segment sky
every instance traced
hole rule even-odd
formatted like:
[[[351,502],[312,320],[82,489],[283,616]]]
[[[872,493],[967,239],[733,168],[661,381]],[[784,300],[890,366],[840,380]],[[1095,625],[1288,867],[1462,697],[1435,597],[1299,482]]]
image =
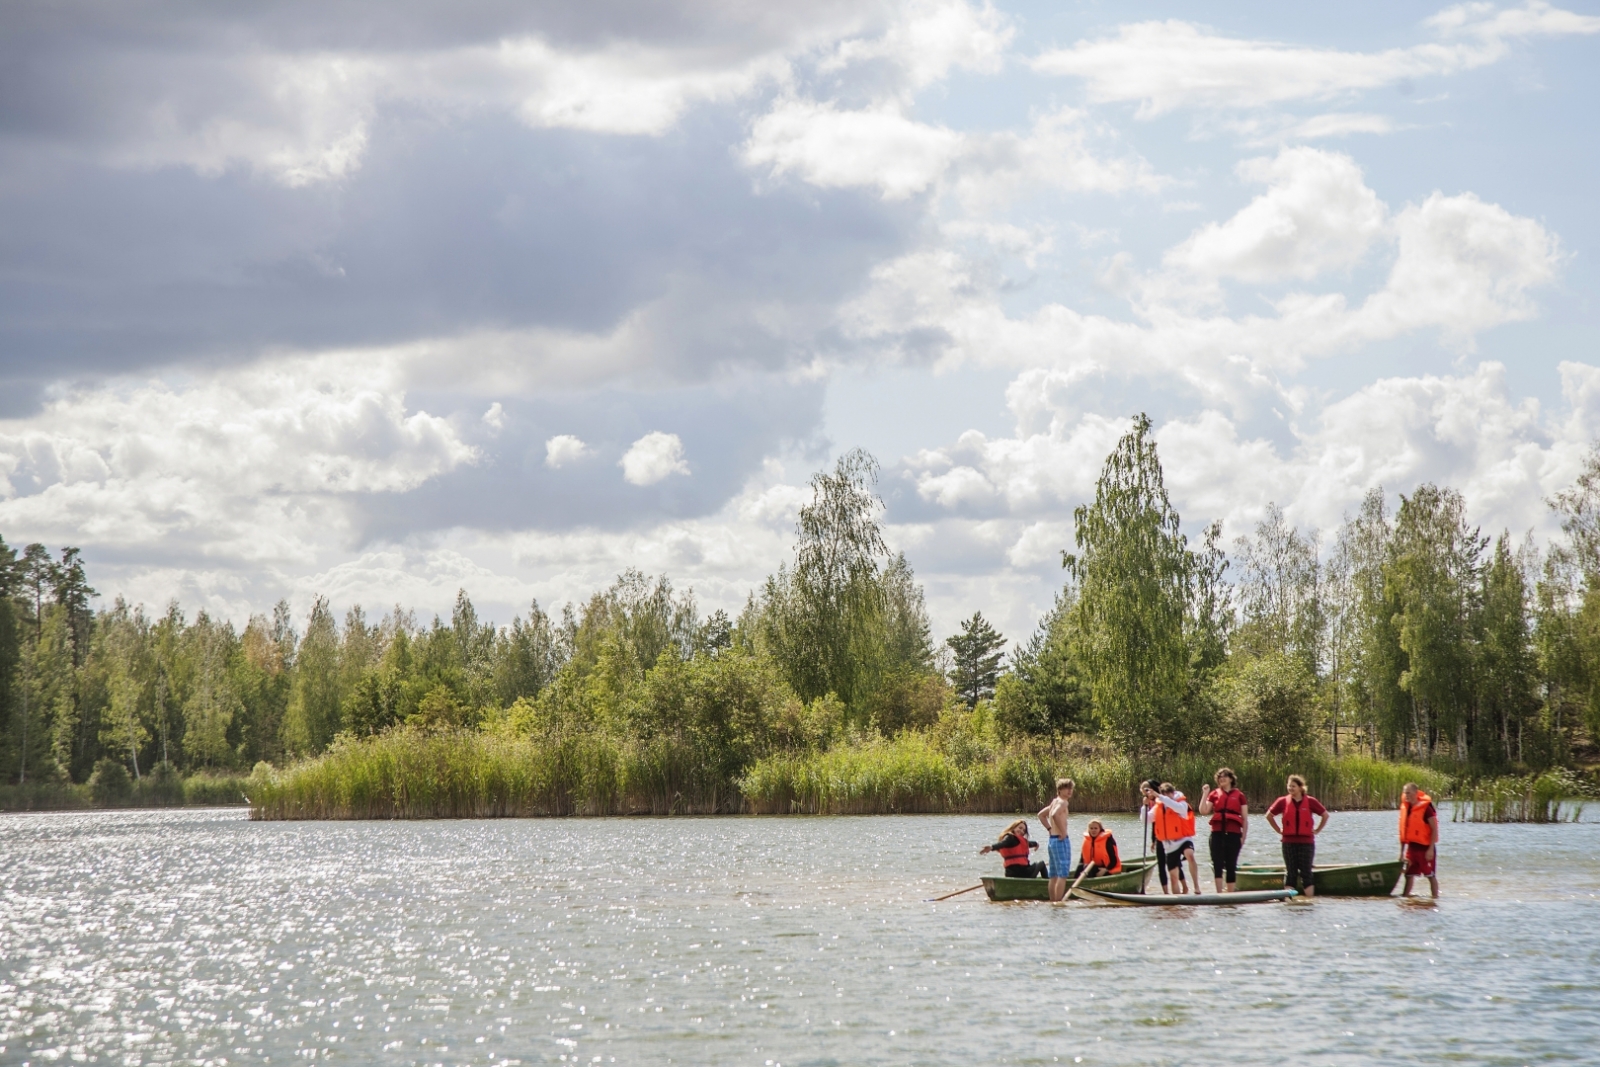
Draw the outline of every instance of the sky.
[[[630,565],[693,589],[703,610],[737,608],[787,558],[809,477],[855,446],[879,459],[888,537],[924,583],[936,638],[979,609],[1011,639],[1025,638],[1062,584],[1060,557],[1105,456],[1139,411],[1152,417],[1172,499],[1190,536],[1219,519],[1229,539],[1249,533],[1271,503],[1326,540],[1374,485],[1395,499],[1429,480],[1457,488],[1486,532],[1555,533],[1546,500],[1571,482],[1600,430],[1600,218],[1592,196],[1600,166],[1600,2],[1339,5],[671,0],[200,3],[16,1],[0,9],[0,537],[81,547],[100,594],[243,620],[282,599],[445,613],[462,587],[491,619],[582,599]]]

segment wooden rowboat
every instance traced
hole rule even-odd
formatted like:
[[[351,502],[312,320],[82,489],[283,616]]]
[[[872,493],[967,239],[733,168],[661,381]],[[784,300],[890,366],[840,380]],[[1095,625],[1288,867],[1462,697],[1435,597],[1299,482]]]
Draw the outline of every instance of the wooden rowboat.
[[[990,900],[997,901],[1045,901],[1049,899],[1047,878],[1030,878],[985,877],[981,881]],[[1112,875],[1085,878],[1078,888],[1098,888],[1110,892],[1136,893],[1140,891],[1154,864],[1153,859],[1125,861],[1123,871]]]
[[[1387,896],[1392,893],[1402,871],[1403,863],[1398,860],[1377,863],[1314,866],[1313,882],[1317,896]],[[1275,889],[1283,886],[1285,871],[1283,866],[1250,865],[1238,867],[1237,884],[1239,891]]]
[[[1284,889],[1191,895],[1175,894],[1135,894],[1113,893],[1091,890],[1085,891],[1081,885],[1073,894],[1083,894],[1086,899],[1123,905],[1179,907],[1197,905],[1238,905],[1290,900],[1298,895],[1294,889]]]

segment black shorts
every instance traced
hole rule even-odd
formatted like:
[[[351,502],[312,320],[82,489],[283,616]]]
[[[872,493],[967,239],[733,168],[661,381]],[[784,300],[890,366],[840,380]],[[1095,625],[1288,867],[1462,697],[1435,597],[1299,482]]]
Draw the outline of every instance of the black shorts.
[[[1313,886],[1314,843],[1285,843],[1281,846],[1286,869],[1284,886],[1303,892],[1308,887]]]
[[[1209,846],[1214,878],[1225,878],[1228,885],[1237,882],[1237,864],[1242,845],[1242,834],[1236,832],[1214,831],[1210,833]]]
[[[1035,863],[1008,865],[1004,868],[1005,877],[1014,878],[1042,878],[1046,876],[1046,864],[1042,862]]]
[[[1187,841],[1178,850],[1165,853],[1165,865],[1172,870],[1179,870],[1184,860],[1184,855],[1187,851],[1193,857],[1193,841]]]

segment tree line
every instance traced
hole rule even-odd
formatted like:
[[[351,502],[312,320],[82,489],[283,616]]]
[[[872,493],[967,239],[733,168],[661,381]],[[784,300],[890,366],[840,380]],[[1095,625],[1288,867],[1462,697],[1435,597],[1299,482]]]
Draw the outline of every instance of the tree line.
[[[108,760],[134,776],[226,772],[316,755],[341,742],[395,730],[480,730],[546,737],[606,736],[716,790],[754,760],[776,751],[813,751],[918,730],[945,744],[1051,744],[1069,736],[1131,756],[1203,752],[1279,755],[1314,748],[1433,760],[1484,771],[1560,764],[1600,731],[1600,458],[1591,454],[1577,483],[1553,500],[1566,540],[1542,553],[1505,533],[1491,539],[1469,523],[1458,491],[1424,484],[1391,508],[1376,487],[1330,539],[1292,526],[1277,506],[1228,548],[1214,522],[1192,546],[1168,497],[1149,420],[1140,415],[1105,462],[1093,500],[1076,509],[1074,544],[1062,555],[1067,578],[1035,632],[1012,650],[979,611],[937,645],[912,567],[884,541],[875,460],[858,449],[812,479],[812,500],[800,510],[794,556],[752,592],[740,614],[700,613],[692,593],[631,569],[586,601],[550,615],[536,603],[505,627],[482,621],[464,590],[449,617],[423,622],[399,606],[374,619],[357,605],[338,618],[324,597],[298,620],[285,602],[239,627],[201,611],[190,619],[175,601],[158,616],[118,598],[98,612],[79,551],[0,545],[0,776],[9,783],[84,781]]]

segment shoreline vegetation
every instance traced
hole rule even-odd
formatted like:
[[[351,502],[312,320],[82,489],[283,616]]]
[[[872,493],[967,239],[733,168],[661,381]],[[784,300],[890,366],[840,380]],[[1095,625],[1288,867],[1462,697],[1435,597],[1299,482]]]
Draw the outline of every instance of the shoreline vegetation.
[[[1074,810],[1095,813],[1136,811],[1142,774],[1126,757],[1110,755],[1071,756],[1045,747],[962,763],[923,733],[845,743],[820,753],[772,756],[755,762],[736,782],[695,785],[693,767],[671,765],[672,753],[613,746],[598,737],[559,742],[470,731],[434,733],[395,731],[335,746],[329,753],[278,772],[263,766],[246,785],[254,819],[387,819],[696,814],[965,814],[1031,812],[1050,794],[1059,775],[1076,779]],[[1293,761],[1245,760],[1236,766],[1246,794],[1275,794],[1291,769],[1306,776],[1314,793],[1339,810],[1393,808],[1402,785],[1411,779],[1440,794],[1448,790],[1448,776],[1424,767],[1346,755]],[[1198,785],[1215,771],[1213,762],[1191,758],[1153,765],[1166,779]]]
[[[553,616],[535,603],[506,627],[482,620],[464,589],[448,618],[423,622],[400,605],[374,620],[357,604],[340,621],[322,596],[299,621],[285,602],[243,627],[171,604],[157,617],[121,599],[98,611],[79,550],[0,546],[0,809],[250,802],[253,819],[418,818],[516,815],[1034,811],[1061,775],[1077,779],[1077,810],[1132,811],[1138,781],[1156,775],[1193,794],[1225,763],[1260,805],[1279,794],[1288,772],[1302,773],[1326,805],[1346,809],[1394,807],[1403,782],[1415,780],[1473,822],[1573,819],[1590,793],[1600,724],[1600,449],[1590,454],[1575,485],[1552,501],[1565,538],[1544,548],[1480,533],[1456,490],[1424,483],[1393,506],[1376,486],[1331,537],[1299,528],[1269,503],[1251,533],[1225,546],[1216,521],[1187,536],[1168,498],[1149,418],[1138,416],[1104,462],[1091,500],[1076,509],[1052,601],[1028,638],[1008,641],[977,611],[941,642],[932,635],[922,587],[905,556],[886,545],[876,460],[857,449],[811,479],[811,499],[798,510],[793,554],[750,593],[741,611],[701,613],[692,592],[634,570]]]

